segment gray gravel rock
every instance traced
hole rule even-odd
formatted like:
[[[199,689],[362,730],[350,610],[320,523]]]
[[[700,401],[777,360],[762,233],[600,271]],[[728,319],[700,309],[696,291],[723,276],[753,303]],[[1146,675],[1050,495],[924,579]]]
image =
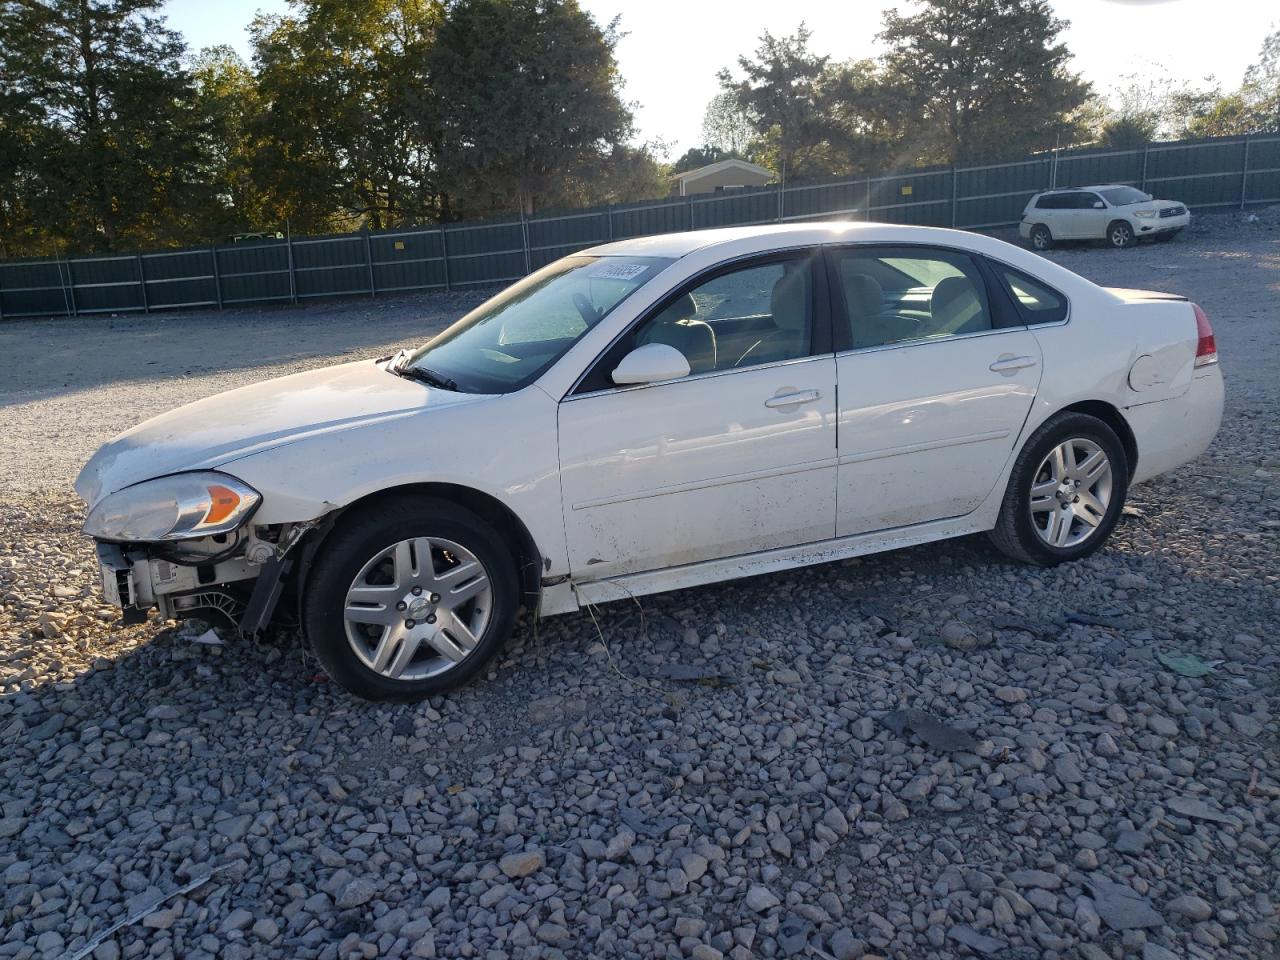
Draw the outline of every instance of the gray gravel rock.
[[[511,878],[521,878],[529,876],[542,868],[546,861],[543,851],[535,848],[506,855],[498,862],[502,873]]]
[[[1087,880],[1094,894],[1094,907],[1098,915],[1114,930],[1121,931],[1163,926],[1164,920],[1153,907],[1148,899],[1129,886],[1096,875]]]
[[[757,885],[750,888],[747,893],[745,903],[748,908],[758,913],[763,913],[779,905],[778,897],[765,887]]]
[[[1213,910],[1209,903],[1202,898],[1192,894],[1183,894],[1168,902],[1166,906],[1168,911],[1195,921],[1201,921],[1206,920],[1213,914]]]

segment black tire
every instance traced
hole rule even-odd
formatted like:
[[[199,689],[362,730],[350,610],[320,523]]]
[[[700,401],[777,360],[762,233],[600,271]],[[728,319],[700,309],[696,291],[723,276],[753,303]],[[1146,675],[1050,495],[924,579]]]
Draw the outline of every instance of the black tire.
[[[1033,249],[1037,251],[1047,251],[1053,247],[1054,241],[1052,234],[1048,227],[1043,224],[1037,224],[1031,229],[1030,236],[1030,244]]]
[[[1136,245],[1136,237],[1132,228],[1128,223],[1122,220],[1117,220],[1108,225],[1106,236],[1107,244],[1116,249],[1128,249]]]
[[[395,497],[343,517],[321,545],[305,586],[302,607],[302,627],[315,655],[330,678],[355,695],[373,701],[412,702],[455,689],[477,675],[502,648],[513,627],[522,595],[511,548],[494,528],[472,512],[452,502],[433,498]],[[376,672],[359,659],[348,640],[343,612],[348,591],[367,561],[395,543],[415,537],[445,538],[467,549],[481,563],[490,582],[490,612],[488,622],[473,651],[440,675],[414,680],[391,679]]]
[[[1101,548],[1111,534],[1122,512],[1127,493],[1129,466],[1125,448],[1111,427],[1098,418],[1078,412],[1063,412],[1052,417],[1029,438],[1015,461],[996,525],[990,533],[991,540],[998,549],[1009,557],[1034,565],[1051,566],[1084,558]],[[1030,499],[1036,472],[1054,447],[1074,438],[1090,440],[1103,449],[1110,460],[1112,487],[1110,500],[1103,518],[1091,535],[1078,545],[1063,548],[1050,545],[1041,538],[1033,524]]]

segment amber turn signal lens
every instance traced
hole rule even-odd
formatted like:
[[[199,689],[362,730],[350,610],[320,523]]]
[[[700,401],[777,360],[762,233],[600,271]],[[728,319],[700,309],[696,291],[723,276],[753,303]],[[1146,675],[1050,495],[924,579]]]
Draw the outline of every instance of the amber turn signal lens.
[[[211,504],[203,522],[205,526],[215,524],[227,519],[236,509],[240,502],[240,496],[225,486],[217,485],[211,485],[207,488],[211,499]]]

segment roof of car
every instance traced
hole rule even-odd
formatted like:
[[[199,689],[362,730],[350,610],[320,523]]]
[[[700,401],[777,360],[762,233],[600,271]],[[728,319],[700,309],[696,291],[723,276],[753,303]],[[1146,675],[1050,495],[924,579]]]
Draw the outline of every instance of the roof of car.
[[[1098,191],[1123,187],[1132,186],[1128,184],[1114,184],[1089,185],[1057,187],[1046,191],[1042,191],[1042,194],[1062,193],[1080,191]]]
[[[971,234],[941,228],[857,221],[823,221],[810,223],[772,224],[698,230],[645,236],[616,241],[580,251],[578,255],[601,256],[646,256],[680,258],[697,250],[767,237],[777,237],[783,246],[857,239],[876,242],[955,243],[959,232],[971,239]]]

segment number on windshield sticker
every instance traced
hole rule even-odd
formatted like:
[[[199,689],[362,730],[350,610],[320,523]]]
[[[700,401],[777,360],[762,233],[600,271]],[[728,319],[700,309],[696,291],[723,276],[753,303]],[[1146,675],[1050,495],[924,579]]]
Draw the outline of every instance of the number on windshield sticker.
[[[650,266],[646,264],[626,263],[612,263],[606,260],[602,260],[591,267],[586,271],[585,275],[592,278],[608,279],[626,281],[632,280],[642,274]]]

